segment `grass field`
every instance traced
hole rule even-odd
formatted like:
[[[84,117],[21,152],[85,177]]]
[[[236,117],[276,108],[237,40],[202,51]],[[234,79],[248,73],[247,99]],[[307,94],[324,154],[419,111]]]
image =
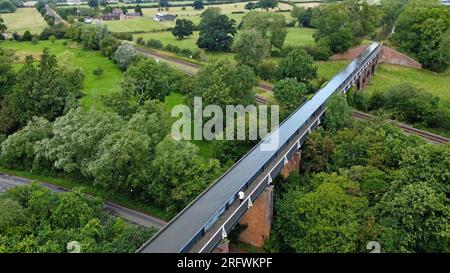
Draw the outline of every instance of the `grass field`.
[[[175,21],[159,22],[154,21],[153,19],[158,10],[157,8],[142,8],[143,14],[144,14],[142,18],[120,21],[106,21],[101,23],[108,26],[109,29],[114,32],[146,32],[165,29],[175,26]],[[248,13],[249,11],[244,9],[244,7],[247,2],[237,3],[205,6],[206,8],[211,7],[219,7],[222,13],[227,15],[232,19],[236,20],[237,24],[241,21],[245,14],[234,14],[231,12],[242,11]],[[205,10],[196,10],[191,7],[185,7],[185,10],[182,10],[182,7],[171,7],[168,11],[164,11],[170,14],[177,15],[179,19],[190,19],[194,24],[198,24],[200,21],[200,14]],[[279,9],[286,10],[292,9],[292,6],[283,3],[279,3]],[[288,12],[281,12],[278,14],[283,14],[287,19],[291,18]],[[274,12],[273,10],[268,12]]]
[[[313,36],[316,30],[315,29],[307,28],[293,27],[295,28],[288,28],[288,31],[285,42],[285,46],[297,46],[314,45],[315,43]]]
[[[109,59],[103,56],[97,51],[83,49],[80,45],[69,41],[67,46],[63,46],[63,40],[59,40],[54,44],[48,41],[40,41],[38,45],[34,45],[29,42],[17,42],[7,41],[0,43],[2,47],[15,50],[21,62],[26,55],[33,55],[36,59],[41,54],[44,48],[48,48],[50,52],[54,54],[58,57],[65,57],[69,56],[70,60],[73,64],[82,68],[85,73],[85,82],[83,91],[86,95],[82,98],[81,103],[86,109],[93,107],[101,109],[100,96],[106,94],[120,90],[121,71]],[[92,71],[98,67],[103,68],[104,74],[100,76],[93,75]]]
[[[328,80],[332,79],[333,77],[347,65],[351,62],[347,60],[331,60],[327,61],[319,61],[315,63],[318,67],[318,76],[324,78]]]
[[[41,33],[42,31],[47,25],[40,13],[34,8],[18,8],[15,13],[2,14],[0,15],[4,20],[7,27],[7,32],[11,33],[16,32],[22,34],[27,30],[34,34],[35,33]]]
[[[198,49],[196,42],[198,39],[199,32],[195,31],[193,35],[187,38],[180,40],[173,36],[170,31],[161,31],[157,32],[153,32],[138,34],[133,35],[135,42],[137,38],[141,37],[145,40],[154,39],[158,40],[162,42],[164,46],[168,44],[176,45],[181,48],[186,48],[192,50]],[[314,45],[314,40],[312,36],[315,30],[313,29],[301,28],[295,27],[297,28],[288,28],[288,33],[286,38],[285,45],[290,46],[297,46]],[[225,58],[228,59],[233,60],[234,54],[229,52],[205,52],[206,58],[210,61],[216,59],[221,59]]]
[[[399,66],[383,64],[379,66],[371,80],[371,83],[367,86],[366,91],[370,93],[376,91],[383,91],[399,84],[409,84],[423,89],[447,101],[450,101],[450,69],[443,73],[436,73],[426,70],[420,70]]]

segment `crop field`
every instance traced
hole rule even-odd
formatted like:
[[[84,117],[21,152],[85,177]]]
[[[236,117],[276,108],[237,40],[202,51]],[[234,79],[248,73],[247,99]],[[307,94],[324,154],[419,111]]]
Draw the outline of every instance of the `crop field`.
[[[7,32],[11,33],[16,32],[22,35],[27,29],[32,33],[40,33],[47,25],[47,24],[39,12],[34,8],[20,8],[14,13],[1,14],[0,17],[2,17],[7,27]]]
[[[382,91],[394,86],[401,84],[409,84],[425,90],[426,91],[447,101],[450,101],[450,69],[443,73],[435,73],[424,69],[420,70],[394,65],[383,64],[379,66],[366,89],[367,92]]]
[[[80,45],[69,41],[67,45],[63,45],[64,40],[57,40],[54,45],[48,41],[40,41],[36,46],[28,42],[17,42],[7,41],[0,43],[3,48],[13,49],[19,57],[17,61],[20,65],[26,55],[31,55],[36,59],[41,55],[44,48],[48,48],[51,53],[55,54],[58,58],[66,60],[83,69],[85,73],[84,89],[83,91],[85,95],[81,100],[83,107],[87,109],[93,107],[101,109],[100,96],[121,90],[120,89],[121,71],[109,59],[103,56],[97,51],[83,49]],[[99,76],[93,75],[92,71],[100,66],[104,71],[103,75]]]

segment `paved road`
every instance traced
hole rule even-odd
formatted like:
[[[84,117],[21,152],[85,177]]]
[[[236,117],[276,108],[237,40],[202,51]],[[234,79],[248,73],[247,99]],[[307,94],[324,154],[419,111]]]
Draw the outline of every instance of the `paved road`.
[[[157,218],[134,210],[112,203],[108,202],[104,202],[104,210],[111,214],[115,216],[120,217],[128,221],[139,225],[147,228],[152,227],[160,229],[167,223]],[[3,192],[10,188],[23,185],[29,185],[33,181],[23,178],[0,173],[0,192]],[[39,183],[43,186],[54,192],[66,192],[69,190],[64,188],[60,187],[47,183]]]

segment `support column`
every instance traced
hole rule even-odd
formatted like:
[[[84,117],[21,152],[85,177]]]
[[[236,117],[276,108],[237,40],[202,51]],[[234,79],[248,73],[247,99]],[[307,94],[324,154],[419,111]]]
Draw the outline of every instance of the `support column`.
[[[299,173],[300,172],[301,156],[301,151],[296,151],[298,152],[295,152],[291,159],[288,162],[281,170],[280,174],[281,174],[283,178],[287,178],[291,173],[295,171],[295,172]]]
[[[258,247],[263,247],[265,242],[269,237],[271,229],[272,220],[273,214],[273,185],[269,185],[266,189],[258,198],[253,204],[253,205],[243,216],[240,220],[239,224],[247,227],[241,233],[239,239],[242,242]]]
[[[213,253],[229,253],[229,239],[225,238],[223,239],[222,239],[218,246],[213,250]]]

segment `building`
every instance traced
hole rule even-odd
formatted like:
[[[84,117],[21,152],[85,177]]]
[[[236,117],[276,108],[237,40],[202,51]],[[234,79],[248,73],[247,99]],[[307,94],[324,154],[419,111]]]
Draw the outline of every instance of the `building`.
[[[136,18],[141,16],[140,13],[133,12],[123,13],[122,9],[118,8],[114,8],[111,13],[101,16],[101,18],[103,21],[114,20],[124,20]]]
[[[168,21],[175,21],[177,17],[174,15],[162,12],[157,12],[155,15],[154,20],[159,22]]]
[[[450,5],[450,0],[441,0],[441,4],[448,5]]]

